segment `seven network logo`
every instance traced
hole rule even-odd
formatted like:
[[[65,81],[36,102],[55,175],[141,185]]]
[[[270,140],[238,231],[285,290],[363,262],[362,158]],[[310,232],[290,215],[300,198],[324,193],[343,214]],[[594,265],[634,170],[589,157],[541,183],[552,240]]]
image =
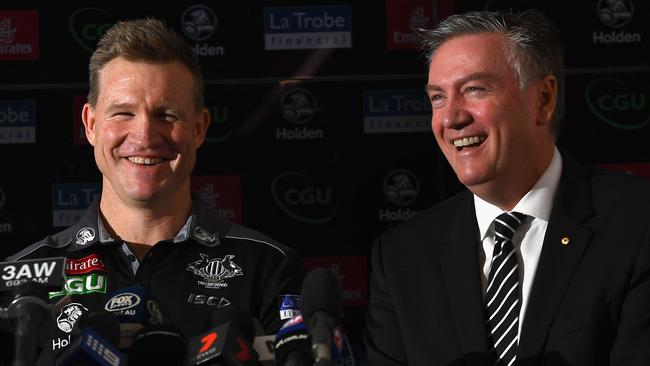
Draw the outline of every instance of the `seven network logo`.
[[[181,17],[182,29],[186,37],[195,42],[201,42],[206,41],[212,37],[216,31],[218,26],[218,19],[213,10],[207,6],[203,5],[193,5],[185,10]],[[224,56],[224,47],[211,45],[206,43],[194,43],[193,50],[197,56]]]
[[[636,32],[630,33],[623,30],[616,30],[628,25],[632,21],[634,13],[634,6],[631,0],[599,0],[596,6],[597,19],[605,26],[612,29],[611,31],[592,32],[592,42],[595,44],[620,44],[641,43],[642,39],[640,34]]]

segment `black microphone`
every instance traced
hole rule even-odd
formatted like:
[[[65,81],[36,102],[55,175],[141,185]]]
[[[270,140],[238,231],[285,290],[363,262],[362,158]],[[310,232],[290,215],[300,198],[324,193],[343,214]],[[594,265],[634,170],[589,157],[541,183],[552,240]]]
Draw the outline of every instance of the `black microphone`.
[[[312,342],[312,352],[315,361],[315,365],[320,366],[333,365],[331,350],[334,329],[340,322],[342,315],[342,290],[340,282],[336,274],[331,269],[325,268],[316,268],[309,272],[304,279],[301,292],[302,302],[302,315],[309,331]]]
[[[66,296],[53,304],[47,303],[48,290],[56,287],[49,284],[45,281],[41,283],[37,281],[26,281],[12,289],[13,297],[7,306],[0,309],[0,318],[5,318],[12,327],[14,347],[13,361],[12,365],[16,366],[23,365],[33,365],[40,354],[40,346],[43,342],[45,333],[38,331],[47,323],[54,322],[55,314],[59,312],[64,306],[70,302],[70,297]]]
[[[177,366],[183,364],[187,353],[187,347],[185,339],[178,327],[166,324],[151,324],[143,327],[136,333],[131,347],[128,353],[128,360],[127,365],[134,365],[138,366],[151,364],[158,365],[172,365]]]
[[[227,307],[214,311],[212,319],[219,325],[189,340],[187,366],[199,365],[206,366],[212,365],[227,366],[259,366],[259,356],[251,345],[254,338],[254,321],[235,305],[231,304]]]
[[[276,366],[312,366],[314,362],[311,351],[311,343],[307,328],[301,315],[297,315],[286,322],[276,334],[274,346],[275,346],[274,357]]]
[[[112,345],[116,347],[119,345],[120,337],[120,324],[117,316],[113,313],[103,310],[98,311],[92,311],[82,315],[78,322],[78,327],[73,329],[77,330],[74,332],[77,336],[81,334],[83,329],[89,327],[105,339]]]
[[[120,334],[119,349],[124,351],[130,348],[135,335],[142,327],[152,324],[161,324],[163,321],[158,302],[153,298],[148,290],[141,286],[133,286],[119,289],[109,294],[104,309],[116,315],[120,324]]]

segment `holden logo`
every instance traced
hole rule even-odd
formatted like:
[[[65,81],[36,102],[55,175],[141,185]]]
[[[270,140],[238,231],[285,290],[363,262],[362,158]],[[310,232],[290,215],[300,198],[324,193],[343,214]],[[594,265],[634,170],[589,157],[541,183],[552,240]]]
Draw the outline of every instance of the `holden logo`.
[[[601,121],[617,129],[630,130],[636,130],[644,127],[650,122],[650,107],[648,103],[648,94],[639,88],[624,82],[618,79],[604,78],[593,80],[586,88],[585,93],[586,103],[590,111]]]
[[[634,6],[631,0],[600,0],[597,5],[598,17],[601,23],[611,28],[620,28],[628,24],[632,18],[634,10]]]
[[[217,27],[218,21],[216,16],[210,8],[204,5],[194,5],[185,10],[182,16],[182,25],[184,34],[193,41],[202,41],[211,37],[214,33]]]
[[[405,206],[413,202],[418,197],[420,185],[416,176],[410,171],[402,169],[397,169],[389,173],[384,180],[384,195],[388,201],[396,205]]]
[[[287,121],[293,124],[303,124],[311,120],[315,113],[316,109],[316,105],[315,100],[312,94],[306,90],[301,88],[296,88],[285,93],[281,100],[281,113],[283,118]]]
[[[320,182],[314,177],[310,175],[296,172],[288,172],[279,175],[272,181],[272,194],[278,206],[288,215],[298,221],[313,224],[321,224],[329,221],[336,215],[336,203],[333,196],[333,188]]]

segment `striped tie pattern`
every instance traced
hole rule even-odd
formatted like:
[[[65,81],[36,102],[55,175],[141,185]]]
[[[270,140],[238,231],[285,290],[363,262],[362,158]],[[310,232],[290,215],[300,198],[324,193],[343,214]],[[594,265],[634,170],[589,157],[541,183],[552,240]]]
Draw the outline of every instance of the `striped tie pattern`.
[[[512,242],[512,237],[526,215],[514,212],[505,212],[497,217],[494,222],[495,226],[495,244],[489,276],[486,297],[488,319],[487,323],[488,335],[496,355],[495,365],[511,366],[516,358],[518,342],[518,320],[520,308],[518,270],[517,257]]]

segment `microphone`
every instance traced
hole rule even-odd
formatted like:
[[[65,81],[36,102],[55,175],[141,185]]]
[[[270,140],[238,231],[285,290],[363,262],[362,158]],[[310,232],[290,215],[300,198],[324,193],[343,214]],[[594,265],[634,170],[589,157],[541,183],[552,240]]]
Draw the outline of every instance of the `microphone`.
[[[14,324],[12,328],[14,347],[13,366],[33,365],[40,353],[38,347],[44,340],[44,333],[39,331],[44,324],[54,321],[56,314],[70,301],[70,297],[66,296],[54,304],[50,304],[45,300],[48,296],[48,290],[54,288],[52,283],[46,278],[43,282],[28,280],[13,288],[13,297],[5,308],[0,308],[0,318],[4,318]],[[32,279],[39,278],[39,274],[30,278]],[[40,261],[31,261],[32,264]]]
[[[131,346],[134,336],[143,326],[162,323],[162,317],[158,303],[153,298],[148,290],[141,286],[133,286],[119,289],[109,294],[104,309],[116,315],[120,324],[120,340],[118,346],[120,350],[128,350]]]
[[[254,335],[254,324],[251,318],[237,307],[232,304],[215,312],[212,317],[219,325],[193,338],[189,341],[187,365],[191,366],[196,365],[257,366],[259,357],[251,345]]]
[[[74,328],[76,331],[74,336],[79,336],[82,332],[82,330],[88,327],[92,328],[98,334],[103,337],[113,346],[118,346],[120,338],[120,325],[117,316],[113,313],[103,310],[98,311],[92,311],[83,315],[79,320],[78,328]]]
[[[333,365],[331,349],[335,326],[339,325],[342,315],[342,290],[340,282],[336,275],[331,269],[325,268],[316,268],[309,272],[305,277],[301,291],[302,303],[302,315],[307,326],[312,342],[312,352],[316,366],[329,366]]]
[[[275,339],[275,347],[274,358],[276,366],[312,366],[314,362],[311,352],[311,344],[307,328],[301,315],[297,315],[286,322],[276,334]]]
[[[55,366],[77,366],[81,365],[88,366],[119,366],[124,365],[125,357],[114,345],[96,331],[90,326],[86,326],[83,330],[80,337],[64,352],[57,357]]]
[[[0,262],[0,273],[2,273],[2,280],[0,283],[0,292],[15,290],[22,285],[31,282],[37,283],[49,290],[61,290],[65,283],[65,278],[64,274],[65,266],[65,257],[51,257],[53,258],[32,259],[7,262]],[[44,299],[48,299],[47,292]]]
[[[182,365],[186,356],[187,350],[185,338],[181,333],[180,328],[171,325],[153,324],[142,327],[136,334],[131,347],[128,353],[128,365],[145,365],[149,364],[162,365]]]

